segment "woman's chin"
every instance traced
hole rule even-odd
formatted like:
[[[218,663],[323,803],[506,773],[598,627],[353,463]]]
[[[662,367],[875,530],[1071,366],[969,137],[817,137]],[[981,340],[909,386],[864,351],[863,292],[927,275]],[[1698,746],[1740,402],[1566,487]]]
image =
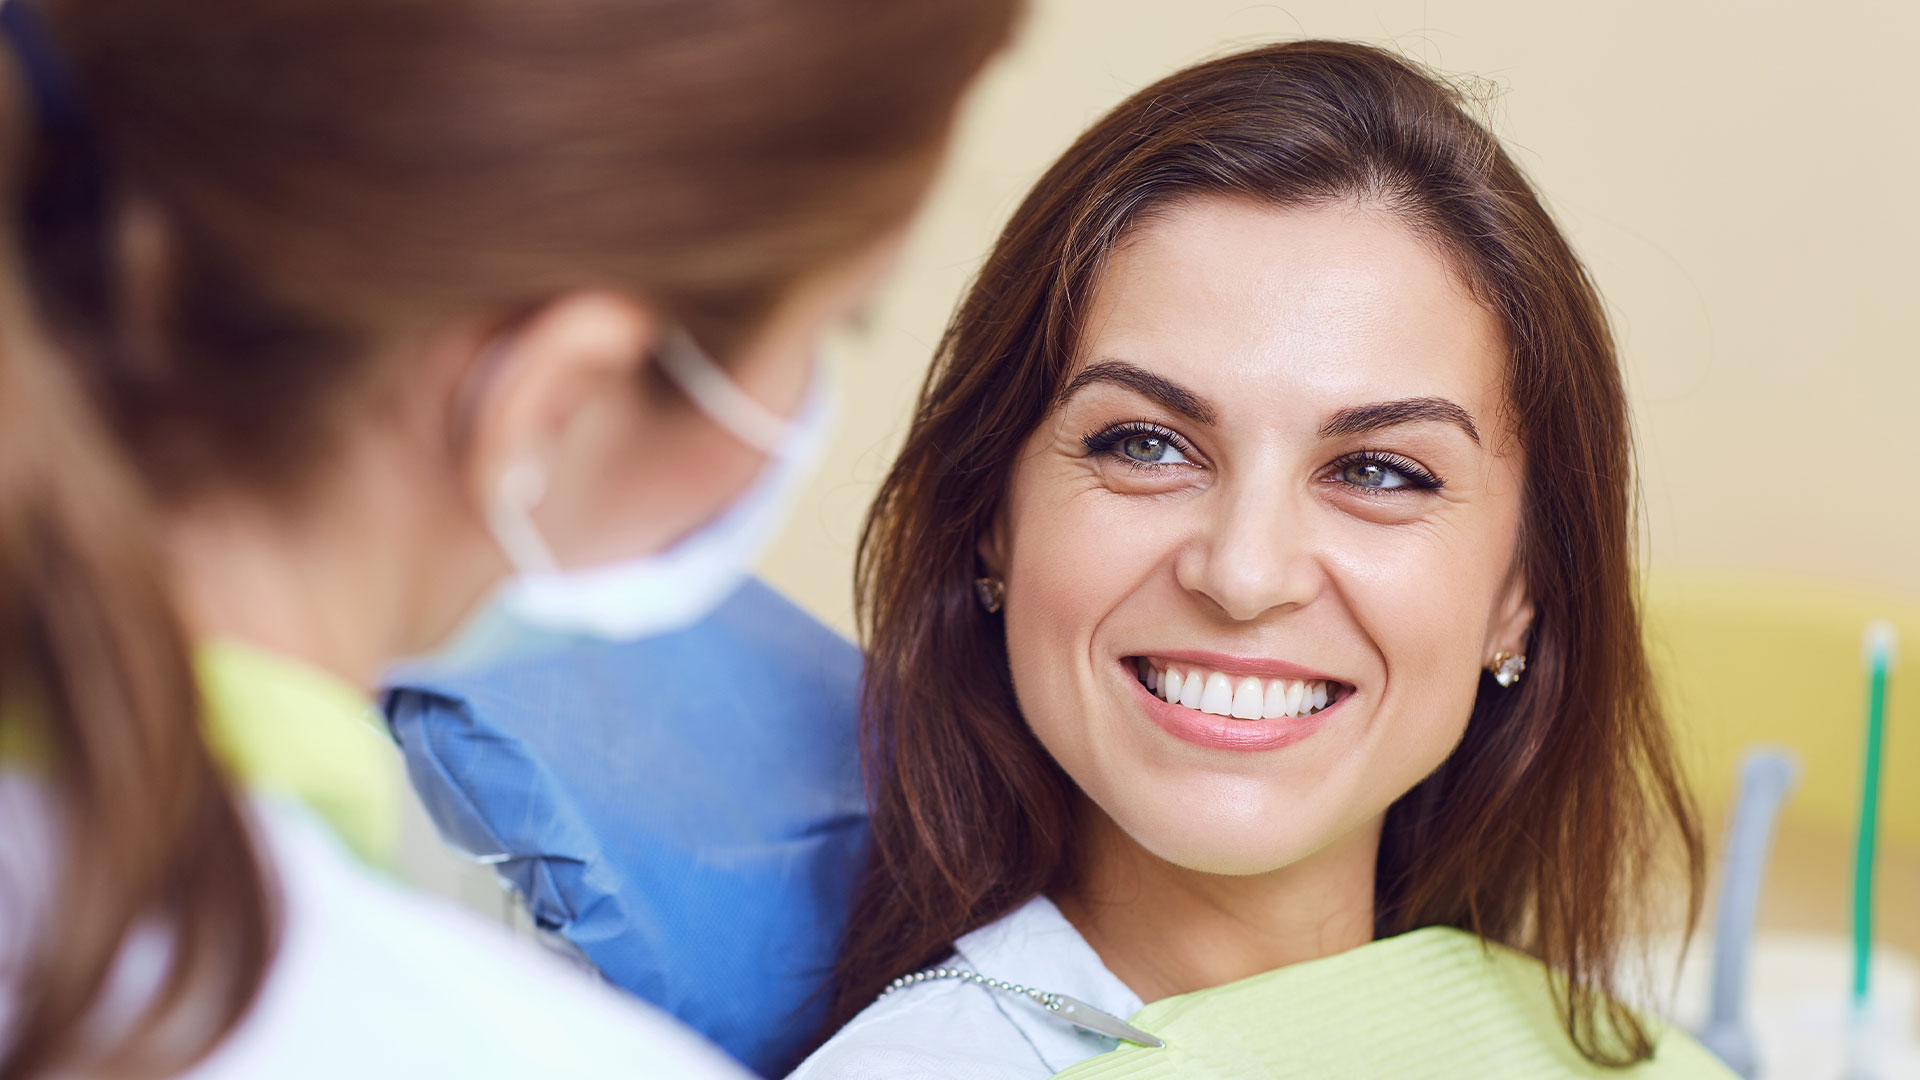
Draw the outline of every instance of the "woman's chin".
[[[1296,804],[1249,807],[1242,803],[1209,806],[1203,801],[1174,798],[1155,808],[1132,806],[1122,815],[1111,815],[1122,833],[1134,844],[1161,861],[1191,872],[1227,876],[1251,876],[1275,872],[1302,861],[1327,845],[1334,830],[1300,829],[1306,808]]]

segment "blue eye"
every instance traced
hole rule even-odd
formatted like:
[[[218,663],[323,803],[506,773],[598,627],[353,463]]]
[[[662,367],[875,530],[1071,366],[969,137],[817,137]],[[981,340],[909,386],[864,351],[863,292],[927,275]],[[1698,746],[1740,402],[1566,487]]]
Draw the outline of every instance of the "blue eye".
[[[1412,482],[1396,470],[1373,462],[1357,462],[1346,465],[1341,474],[1343,481],[1357,487],[1379,489],[1396,489],[1410,486]]]
[[[1085,436],[1082,441],[1090,454],[1109,456],[1133,467],[1148,468],[1196,463],[1186,453],[1186,444],[1177,433],[1159,426],[1133,422],[1113,426]]]
[[[1128,436],[1118,443],[1119,450],[1132,460],[1149,464],[1162,464],[1183,463],[1189,460],[1166,438],[1156,434],[1145,433]]]

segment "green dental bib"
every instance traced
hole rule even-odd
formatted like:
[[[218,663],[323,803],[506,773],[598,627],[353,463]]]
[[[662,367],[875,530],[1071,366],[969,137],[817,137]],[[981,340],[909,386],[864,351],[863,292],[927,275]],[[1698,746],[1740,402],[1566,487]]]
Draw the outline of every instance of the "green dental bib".
[[[1639,1080],[1732,1080],[1734,1074],[1686,1034],[1670,1027],[1659,1031],[1655,1058],[1628,1070],[1605,1069],[1581,1057],[1568,1039],[1551,997],[1544,968],[1537,960],[1453,928],[1433,926],[1319,960],[1285,967],[1230,984],[1156,1001],[1132,1015],[1130,1023],[1166,1041],[1160,1050],[1129,1044],[1056,1073],[1063,1080],[1188,1080],[1195,1078],[1471,1078],[1481,1080],[1624,1077]]]
[[[370,699],[349,684],[304,662],[232,640],[216,640],[199,645],[194,661],[204,703],[204,729],[209,746],[232,774],[251,791],[300,803],[322,819],[359,858],[375,868],[394,867],[405,787],[400,757]]]
[[[395,865],[406,785],[400,756],[372,702],[354,687],[308,663],[234,640],[218,639],[197,644],[193,660],[202,702],[202,730],[210,750],[228,773],[249,791],[300,804],[320,818],[359,859],[373,867],[390,871]],[[16,769],[32,775],[45,771],[49,752],[36,730],[17,723],[0,723],[0,773]],[[0,718],[9,709],[31,707],[17,702],[0,704]]]

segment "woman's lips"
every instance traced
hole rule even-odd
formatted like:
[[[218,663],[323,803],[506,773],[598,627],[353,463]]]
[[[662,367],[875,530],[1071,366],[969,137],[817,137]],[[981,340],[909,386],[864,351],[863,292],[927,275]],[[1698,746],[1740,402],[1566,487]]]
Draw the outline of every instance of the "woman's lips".
[[[1296,702],[1292,709],[1306,715],[1289,715],[1286,701],[1280,702],[1279,715],[1256,718],[1244,715],[1249,711],[1242,702],[1241,716],[1221,715],[1163,700],[1141,680],[1142,658],[1130,657],[1120,662],[1121,669],[1149,718],[1166,732],[1188,743],[1214,749],[1255,752],[1282,748],[1306,739],[1319,730],[1352,693],[1337,682],[1329,685],[1329,703],[1317,709]],[[1217,696],[1221,689],[1216,685],[1213,690]],[[1202,673],[1203,680],[1213,673]]]

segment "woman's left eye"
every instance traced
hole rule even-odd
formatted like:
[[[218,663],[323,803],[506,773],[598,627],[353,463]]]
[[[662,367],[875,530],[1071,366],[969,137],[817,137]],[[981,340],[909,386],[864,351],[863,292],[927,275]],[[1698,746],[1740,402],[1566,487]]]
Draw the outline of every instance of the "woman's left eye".
[[[1378,453],[1367,453],[1352,456],[1334,463],[1333,476],[1340,482],[1368,494],[1408,490],[1433,490],[1442,487],[1444,482],[1412,461]]]
[[[1410,486],[1411,482],[1395,469],[1375,463],[1350,463],[1342,469],[1341,477],[1344,481],[1356,487],[1376,489],[1396,489]]]
[[[1167,464],[1184,463],[1189,460],[1169,439],[1156,434],[1143,433],[1128,436],[1118,443],[1118,449],[1130,459],[1147,464]]]

